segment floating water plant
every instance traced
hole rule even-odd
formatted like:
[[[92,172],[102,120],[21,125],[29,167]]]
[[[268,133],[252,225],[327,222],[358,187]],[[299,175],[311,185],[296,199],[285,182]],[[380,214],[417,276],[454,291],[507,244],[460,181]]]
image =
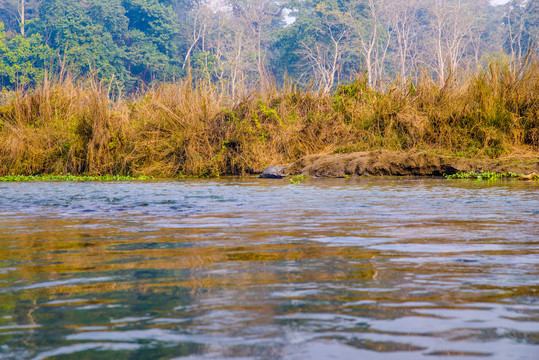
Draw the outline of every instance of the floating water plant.
[[[131,181],[148,180],[153,179],[153,177],[143,176],[134,177],[132,176],[114,175],[94,176],[85,176],[66,174],[68,175],[9,175],[0,177],[0,182],[19,182],[42,181]]]
[[[305,175],[298,175],[294,176],[289,177],[291,185],[292,184],[296,184],[296,185],[301,183],[301,180],[303,180],[307,178],[307,176]]]
[[[444,174],[446,179],[467,179],[486,180],[490,181],[502,179],[517,178],[522,178],[527,179],[527,176],[517,174],[513,172],[507,172],[501,173],[497,172],[483,171],[479,172],[471,171],[469,172],[458,172],[454,174],[448,175]]]

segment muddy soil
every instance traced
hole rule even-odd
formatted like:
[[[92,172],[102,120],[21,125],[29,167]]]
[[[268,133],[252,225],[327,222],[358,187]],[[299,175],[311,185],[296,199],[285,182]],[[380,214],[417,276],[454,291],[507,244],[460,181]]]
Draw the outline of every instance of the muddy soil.
[[[292,175],[301,174],[320,177],[370,176],[441,176],[445,174],[453,174],[460,171],[466,172],[477,171],[514,172],[520,174],[539,173],[539,156],[530,155],[514,156],[495,160],[489,159],[466,159],[429,154],[424,152],[395,152],[384,150],[359,152],[344,154],[314,155],[306,156],[298,160],[285,170]]]

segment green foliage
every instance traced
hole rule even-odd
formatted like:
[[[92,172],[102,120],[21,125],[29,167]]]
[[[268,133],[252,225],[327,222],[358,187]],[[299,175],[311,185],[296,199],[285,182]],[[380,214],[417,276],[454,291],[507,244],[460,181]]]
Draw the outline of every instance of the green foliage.
[[[180,69],[175,67],[180,63],[174,59],[177,53],[176,37],[178,33],[178,26],[175,21],[174,13],[171,7],[156,0],[123,0],[122,3],[125,9],[125,13],[129,21],[129,29],[125,39],[126,67],[131,69],[131,73],[147,82],[155,79],[160,81],[171,80],[174,75],[179,75]]]
[[[135,181],[150,180],[154,177],[142,176],[134,177],[130,176],[114,175],[93,176],[89,176],[75,175],[68,174],[66,175],[9,175],[0,177],[0,182],[19,182],[42,181],[78,181],[76,182],[85,181]]]
[[[45,75],[45,65],[50,62],[53,53],[51,49],[43,43],[41,35],[35,34],[29,37],[24,37],[17,35],[8,38],[4,29],[4,24],[0,23],[0,87],[14,88],[19,85],[25,87],[38,85],[42,83]]]
[[[480,180],[493,181],[502,179],[515,178],[521,177],[515,173],[511,172],[500,173],[496,172],[484,171],[479,172],[471,171],[469,172],[458,172],[454,174],[448,175],[443,175],[448,179],[473,179]]]
[[[156,80],[162,81],[172,79],[173,75],[181,73],[177,67],[178,62],[174,60],[177,53],[176,40],[177,28],[172,7],[156,0],[92,0],[83,2],[70,0],[44,0],[39,9],[40,16],[32,25],[30,29],[33,33],[40,34],[59,55],[59,60],[65,63],[71,72],[80,75],[91,75],[110,83],[116,83],[129,89],[133,87],[138,79],[146,83]]]
[[[308,177],[305,175],[303,175],[299,174],[301,175],[290,176],[289,179],[291,184],[295,185],[299,185],[301,182],[301,181],[306,179]]]

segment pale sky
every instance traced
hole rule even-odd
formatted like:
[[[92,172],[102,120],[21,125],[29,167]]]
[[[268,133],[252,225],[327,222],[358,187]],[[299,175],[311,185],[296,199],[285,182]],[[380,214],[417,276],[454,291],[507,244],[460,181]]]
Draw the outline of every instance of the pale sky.
[[[494,5],[498,5],[507,3],[510,0],[490,0],[490,2]]]

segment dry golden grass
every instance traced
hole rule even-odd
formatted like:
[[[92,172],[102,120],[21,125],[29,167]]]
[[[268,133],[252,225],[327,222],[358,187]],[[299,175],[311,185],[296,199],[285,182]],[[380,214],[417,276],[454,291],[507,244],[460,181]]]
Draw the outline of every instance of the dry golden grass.
[[[340,86],[334,94],[326,95],[288,85],[252,94],[233,103],[216,88],[209,85],[193,85],[191,80],[158,86],[129,99],[115,99],[107,88],[92,78],[81,82],[65,75],[32,91],[20,91],[9,94],[0,109],[0,175],[71,174],[99,175],[114,174],[148,175],[168,177],[184,175],[209,176],[258,172],[268,165],[289,163],[304,155],[323,153],[371,150],[382,148],[392,150],[423,150],[460,156],[497,158],[519,152],[538,152],[539,145],[539,62],[530,58],[522,69],[512,70],[508,64],[493,62],[485,70],[449,79],[442,88],[425,75],[417,84],[397,84],[383,92],[368,88],[364,79]]]

